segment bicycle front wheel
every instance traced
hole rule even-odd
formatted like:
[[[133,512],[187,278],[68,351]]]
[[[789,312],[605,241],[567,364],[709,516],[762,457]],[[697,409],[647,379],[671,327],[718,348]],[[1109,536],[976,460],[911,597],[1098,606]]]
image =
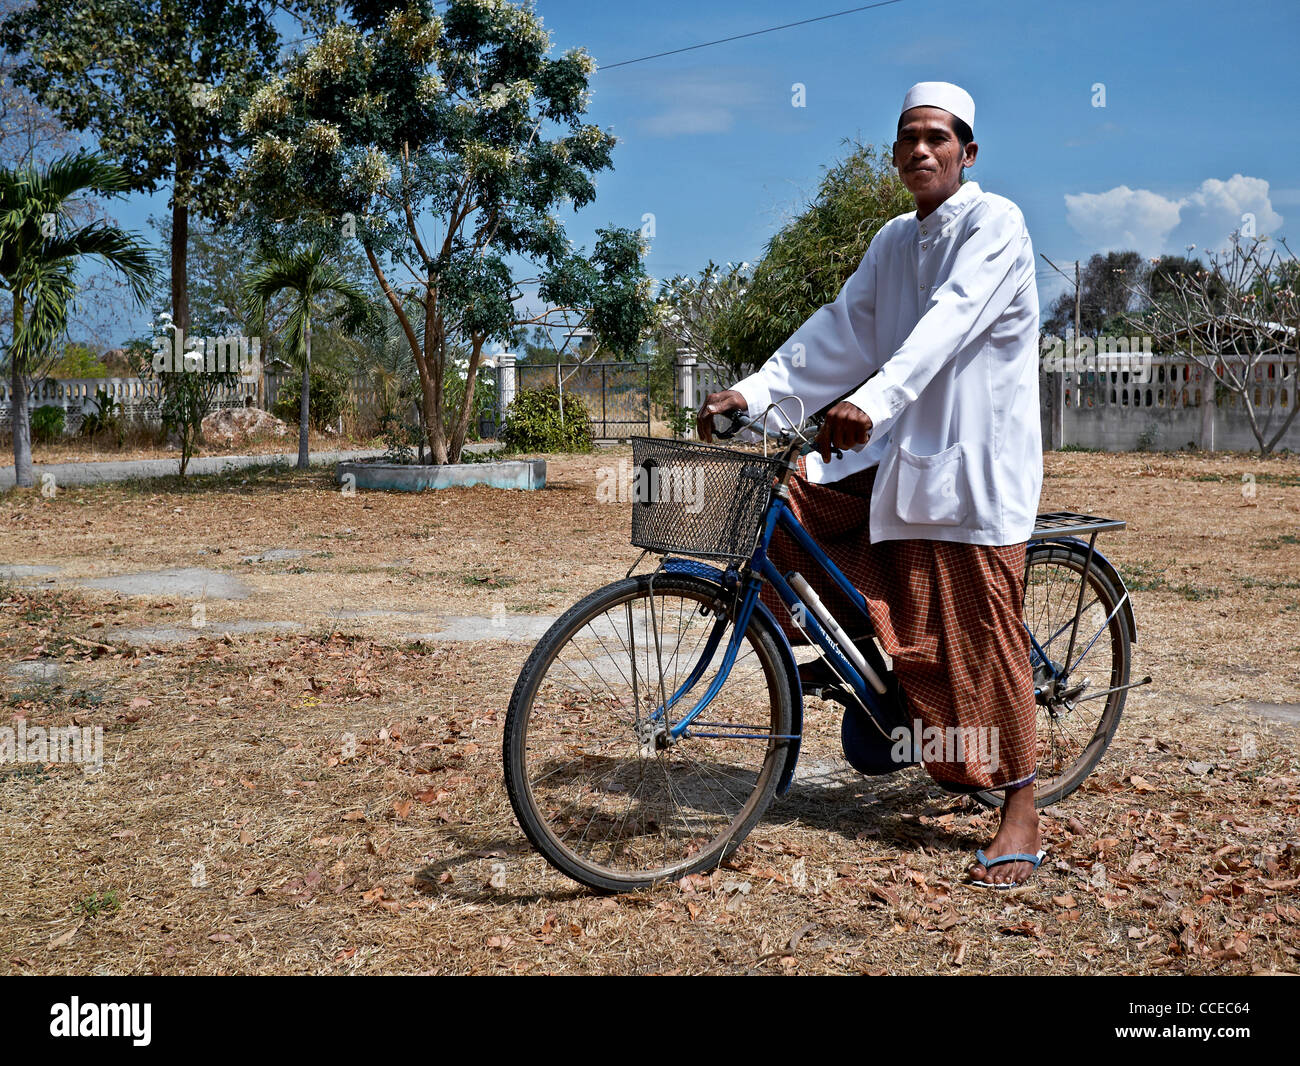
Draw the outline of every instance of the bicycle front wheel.
[[[774,636],[758,617],[751,619],[730,671],[713,701],[678,740],[668,733],[698,701],[720,669],[732,629],[727,617],[732,598],[715,583],[688,575],[658,573],[625,579],[589,595],[560,618],[533,651],[516,684],[505,723],[504,756],[506,785],[517,819],[534,846],[558,871],[599,891],[626,891],[714,867],[736,848],[761,816],[776,790],[789,740],[792,705],[789,679]]]

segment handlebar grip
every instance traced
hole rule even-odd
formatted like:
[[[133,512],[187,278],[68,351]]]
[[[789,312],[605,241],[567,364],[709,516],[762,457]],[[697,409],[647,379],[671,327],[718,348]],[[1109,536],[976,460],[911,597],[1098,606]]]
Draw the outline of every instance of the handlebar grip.
[[[799,455],[806,456],[819,450],[815,438],[808,441],[799,448]],[[838,459],[843,459],[843,451],[837,446],[832,444],[830,451],[833,458]]]
[[[734,436],[742,428],[739,416],[740,412],[735,412],[720,412],[712,415],[713,433],[715,438],[725,440]]]

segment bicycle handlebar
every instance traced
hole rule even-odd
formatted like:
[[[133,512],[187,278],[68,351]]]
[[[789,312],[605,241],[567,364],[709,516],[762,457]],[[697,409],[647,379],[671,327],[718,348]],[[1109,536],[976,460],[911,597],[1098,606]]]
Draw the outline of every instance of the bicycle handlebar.
[[[822,417],[815,415],[798,427],[787,427],[774,432],[767,425],[767,412],[752,419],[744,412],[738,409],[731,412],[716,413],[712,416],[714,437],[720,440],[727,440],[744,430],[753,430],[767,437],[775,437],[781,446],[788,447],[796,442],[802,442],[790,457],[806,455],[817,450],[814,440],[823,423]],[[837,458],[842,457],[842,451],[833,445],[831,451]]]

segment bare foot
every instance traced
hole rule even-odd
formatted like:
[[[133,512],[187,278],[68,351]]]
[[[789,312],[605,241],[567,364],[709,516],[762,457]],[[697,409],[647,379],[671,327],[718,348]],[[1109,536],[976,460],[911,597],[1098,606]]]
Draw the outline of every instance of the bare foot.
[[[983,850],[991,861],[1003,855],[1018,853],[1036,854],[1042,846],[1038,815],[1033,802],[1034,787],[1031,783],[1018,789],[1006,789],[1000,828],[990,843]],[[1005,884],[1011,882],[1023,882],[1035,869],[1030,863],[1022,861],[997,864],[990,869],[977,862],[972,864],[968,872],[972,880],[988,884]]]

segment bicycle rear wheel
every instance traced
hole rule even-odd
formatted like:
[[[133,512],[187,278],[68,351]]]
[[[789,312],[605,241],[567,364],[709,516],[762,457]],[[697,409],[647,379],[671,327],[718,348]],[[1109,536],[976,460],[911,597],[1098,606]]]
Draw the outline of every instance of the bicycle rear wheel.
[[[715,583],[688,575],[658,573],[625,579],[591,594],[568,611],[539,642],[520,673],[507,714],[503,749],[506,785],[517,818],[533,845],[558,871],[599,891],[626,891],[713,867],[738,846],[767,807],[778,783],[788,742],[792,710],[789,681],[775,638],[757,616],[751,620],[724,685],[683,737],[669,743],[665,729],[692,708],[719,670],[731,630],[726,614],[732,598]],[[689,678],[706,654],[709,660],[699,677],[665,715],[656,713]],[[708,655],[710,639],[719,623],[725,628],[717,647]]]
[[[1078,788],[1102,758],[1117,729],[1127,693],[1113,690],[1129,683],[1131,646],[1122,612],[1117,609],[1122,594],[1095,565],[1088,570],[1082,608],[1078,609],[1080,586],[1084,579],[1087,550],[1077,545],[1042,540],[1028,545],[1024,621],[1046,657],[1031,653],[1037,694],[1038,769],[1035,784],[1035,805],[1041,807],[1055,803]],[[1000,807],[1004,801],[1001,792],[980,792],[975,797],[987,806]],[[1080,620],[1072,653],[1068,647],[1076,612]]]

